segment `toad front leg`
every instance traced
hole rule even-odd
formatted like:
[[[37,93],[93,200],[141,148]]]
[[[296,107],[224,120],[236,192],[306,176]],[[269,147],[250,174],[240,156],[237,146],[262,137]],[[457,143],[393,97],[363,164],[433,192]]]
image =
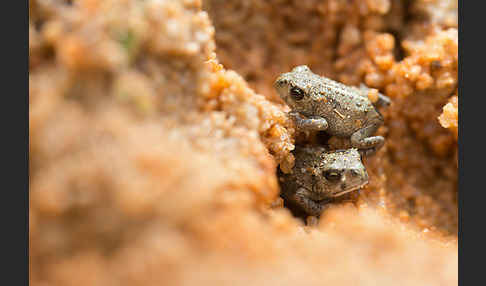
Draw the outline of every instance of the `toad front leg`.
[[[292,200],[296,203],[308,214],[312,216],[319,216],[324,210],[328,208],[328,206],[327,201],[323,201],[317,202],[311,199],[311,197],[308,190],[307,190],[303,188],[299,188],[292,196]]]
[[[350,139],[353,147],[358,148],[361,154],[366,156],[370,156],[376,153],[384,144],[384,138],[381,136],[372,136],[382,124],[382,121],[377,121],[353,133]]]
[[[328,122],[324,118],[316,116],[309,117],[305,117],[300,114],[301,113],[295,112],[290,112],[289,115],[293,120],[297,126],[298,129],[303,130],[325,131],[328,127]]]

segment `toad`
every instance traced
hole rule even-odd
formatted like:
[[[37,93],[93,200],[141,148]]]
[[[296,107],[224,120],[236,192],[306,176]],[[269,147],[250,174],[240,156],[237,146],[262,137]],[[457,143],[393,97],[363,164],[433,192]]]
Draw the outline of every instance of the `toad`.
[[[278,170],[279,181],[281,189],[281,195],[285,201],[300,208],[306,213],[311,216],[319,216],[330,202],[335,198],[359,189],[368,183],[368,174],[361,160],[361,154],[354,148],[343,150],[328,151],[325,147],[319,146],[297,146],[293,153],[295,157],[295,164],[291,172],[288,175]]]
[[[298,130],[307,131],[324,131],[331,135],[339,137],[350,138],[352,147],[357,148],[364,155],[372,155],[384,145],[384,138],[380,136],[372,136],[384,122],[383,117],[375,107],[387,106],[391,103],[389,98],[379,93],[374,93],[374,103],[369,99],[370,89],[363,85],[359,88],[345,85],[325,77],[315,74],[305,65],[295,67],[290,72],[281,74],[275,81],[274,86],[280,96],[291,108],[289,115],[293,120]]]

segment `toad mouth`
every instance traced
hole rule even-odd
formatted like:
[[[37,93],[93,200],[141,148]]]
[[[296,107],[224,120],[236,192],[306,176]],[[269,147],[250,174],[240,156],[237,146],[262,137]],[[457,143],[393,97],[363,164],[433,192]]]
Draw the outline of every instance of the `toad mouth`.
[[[362,184],[347,190],[336,193],[331,196],[334,197],[338,197],[345,194],[356,190],[361,188],[367,184],[368,182]]]

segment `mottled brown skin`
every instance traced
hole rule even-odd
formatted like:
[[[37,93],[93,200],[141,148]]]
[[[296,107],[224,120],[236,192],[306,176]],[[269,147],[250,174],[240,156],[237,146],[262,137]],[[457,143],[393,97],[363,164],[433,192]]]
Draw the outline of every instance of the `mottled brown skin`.
[[[289,115],[294,121],[299,130],[310,131],[325,131],[329,134],[335,136],[349,138],[353,147],[358,149],[365,155],[371,155],[384,145],[384,138],[380,136],[372,136],[383,123],[383,117],[368,98],[368,88],[363,85],[359,88],[348,86],[313,73],[307,66],[303,65],[294,68],[291,72],[281,74],[275,82],[274,86],[282,99],[288,104],[291,109]],[[375,103],[376,107],[390,105],[390,98],[378,93],[378,99]]]
[[[331,200],[352,191],[357,190],[368,183],[368,174],[361,160],[361,156],[357,149],[353,148],[345,150],[328,151],[326,148],[319,146],[307,146],[301,147],[297,146],[293,153],[295,157],[295,164],[290,174],[278,173],[281,190],[281,195],[286,201],[298,206],[307,214],[313,216],[319,216]]]

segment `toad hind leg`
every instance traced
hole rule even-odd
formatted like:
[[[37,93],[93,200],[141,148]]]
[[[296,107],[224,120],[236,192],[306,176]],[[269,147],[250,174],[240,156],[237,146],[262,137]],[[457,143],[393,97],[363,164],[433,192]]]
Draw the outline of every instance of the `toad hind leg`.
[[[314,216],[319,216],[329,205],[325,202],[317,202],[309,198],[309,195],[307,190],[303,188],[299,188],[295,193],[292,198],[296,204],[297,203],[307,214]]]
[[[353,133],[350,139],[353,147],[358,148],[361,154],[366,156],[370,156],[376,153],[384,144],[384,138],[381,136],[370,136],[374,134],[381,124],[376,123],[363,128]]]
[[[304,117],[297,112],[290,112],[289,115],[293,120],[297,126],[298,129],[303,130],[308,130],[323,131],[327,129],[328,127],[328,123],[325,118],[319,117],[310,117],[308,118]]]
[[[372,103],[375,107],[386,107],[390,105],[391,103],[391,99],[388,97],[380,93],[378,93],[378,98],[376,102]],[[360,86],[361,94],[362,96],[367,97],[368,97],[368,93],[370,89],[366,85],[362,84]]]
[[[391,103],[391,99],[388,97],[380,93],[378,93],[378,100],[373,104],[377,107],[385,107],[390,105]]]

